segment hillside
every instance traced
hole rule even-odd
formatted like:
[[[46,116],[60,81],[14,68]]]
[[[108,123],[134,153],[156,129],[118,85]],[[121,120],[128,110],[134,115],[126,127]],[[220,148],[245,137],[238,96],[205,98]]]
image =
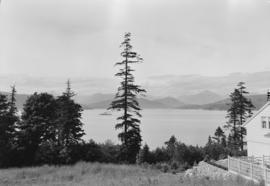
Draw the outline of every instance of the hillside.
[[[164,97],[166,98],[156,99],[154,101],[162,104],[167,106],[168,107],[175,108],[185,105],[185,103],[178,100],[178,99],[171,97]]]
[[[206,90],[207,91],[203,91],[197,94],[181,96],[177,98],[182,102],[187,103],[189,105],[200,105],[207,104],[219,101],[225,98],[213,92]]]
[[[227,99],[226,99],[216,102],[208,104],[200,105],[186,105],[178,107],[180,109],[196,109],[213,110],[226,110],[230,107],[229,106],[230,101],[228,97]],[[261,108],[266,102],[266,95],[264,94],[260,94],[258,95],[252,95],[248,96],[248,99],[252,99],[251,100],[254,105],[256,109],[257,110]]]
[[[75,100],[79,103],[83,105],[94,104],[94,103],[103,102],[107,100],[112,100],[114,98],[114,94],[109,94],[95,93],[97,94],[89,95],[77,95],[75,96]]]

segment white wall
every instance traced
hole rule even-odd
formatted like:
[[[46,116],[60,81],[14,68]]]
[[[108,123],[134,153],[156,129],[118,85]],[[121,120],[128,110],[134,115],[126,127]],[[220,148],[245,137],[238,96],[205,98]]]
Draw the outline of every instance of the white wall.
[[[246,127],[247,131],[247,137],[246,135],[247,142],[248,156],[252,156],[253,155],[255,156],[270,155],[270,137],[265,137],[266,134],[270,133],[268,122],[266,126],[268,128],[262,128],[262,124],[261,120],[262,116],[270,117],[270,106],[267,106],[265,109],[254,118],[253,119]]]
[[[270,144],[266,144],[260,143],[249,141],[247,144],[248,152],[248,156],[262,157],[263,155],[268,156],[270,156]]]

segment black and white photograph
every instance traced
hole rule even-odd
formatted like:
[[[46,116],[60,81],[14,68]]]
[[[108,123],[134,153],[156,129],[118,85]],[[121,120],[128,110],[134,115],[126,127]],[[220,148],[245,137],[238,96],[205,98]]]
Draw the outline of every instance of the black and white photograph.
[[[270,186],[270,0],[0,0],[0,186]]]

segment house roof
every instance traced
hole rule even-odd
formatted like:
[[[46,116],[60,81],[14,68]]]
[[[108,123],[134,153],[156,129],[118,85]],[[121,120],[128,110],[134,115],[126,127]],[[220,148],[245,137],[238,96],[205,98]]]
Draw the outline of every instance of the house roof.
[[[269,102],[265,102],[267,103],[259,109],[254,115],[253,113],[253,116],[246,121],[243,125],[243,127],[246,127],[250,122],[251,121],[259,114],[268,106],[270,105],[270,101],[267,101]]]

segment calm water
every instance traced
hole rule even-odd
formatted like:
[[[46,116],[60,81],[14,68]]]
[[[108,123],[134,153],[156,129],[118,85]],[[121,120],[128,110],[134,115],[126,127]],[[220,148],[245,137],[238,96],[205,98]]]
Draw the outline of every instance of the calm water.
[[[223,126],[225,122],[225,117],[226,113],[223,111],[190,110],[159,109],[147,109],[142,111],[143,116],[141,126],[143,140],[152,148],[163,145],[165,141],[169,139],[171,135],[175,135],[177,139],[188,144],[197,145],[205,145],[210,134],[213,135],[214,131],[219,126]],[[93,110],[88,110],[84,111],[83,116],[84,127],[86,134],[85,139],[93,139],[97,142],[103,142],[109,139],[117,144],[118,140],[117,136],[118,132],[114,128],[116,121],[117,113],[113,113],[113,115],[109,115],[103,116],[99,114],[102,113],[106,110],[98,109]]]

